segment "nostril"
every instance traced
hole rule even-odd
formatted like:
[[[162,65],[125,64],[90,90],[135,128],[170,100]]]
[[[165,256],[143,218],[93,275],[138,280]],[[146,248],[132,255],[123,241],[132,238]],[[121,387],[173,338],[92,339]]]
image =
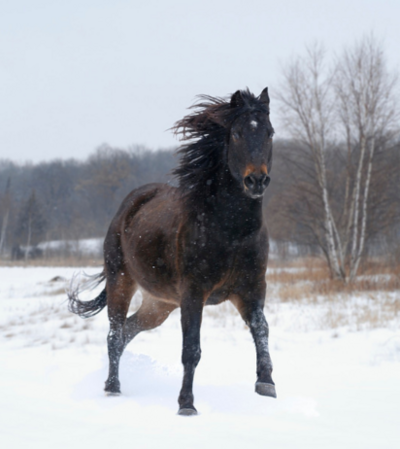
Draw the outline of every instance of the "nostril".
[[[249,175],[245,177],[244,182],[247,188],[252,189],[254,188],[256,184],[256,180],[253,175]]]
[[[270,176],[265,176],[262,182],[262,183],[265,188],[268,187],[269,184],[271,179]]]

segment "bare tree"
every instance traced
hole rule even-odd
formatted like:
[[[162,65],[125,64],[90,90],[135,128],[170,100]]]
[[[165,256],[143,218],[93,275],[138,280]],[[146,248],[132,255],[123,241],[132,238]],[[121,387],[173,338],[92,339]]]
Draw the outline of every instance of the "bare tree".
[[[28,198],[21,207],[18,219],[18,224],[16,228],[16,240],[22,243],[25,243],[25,260],[28,259],[31,245],[37,245],[45,235],[47,226],[47,218],[43,210],[43,208],[39,200],[37,199],[35,191],[33,190]]]
[[[11,205],[10,191],[11,179],[8,177],[5,192],[0,201],[0,210],[3,216],[2,218],[2,222],[0,234],[0,257],[3,252],[5,245],[6,241],[6,237],[9,220],[10,211]]]
[[[368,210],[367,206],[368,202],[372,171],[377,144],[382,137],[395,134],[397,126],[398,112],[395,96],[396,75],[390,74],[387,67],[382,46],[372,35],[367,37],[350,49],[344,51],[342,57],[338,60],[334,87],[338,102],[338,115],[341,125],[345,132],[348,147],[346,193],[344,207],[347,223],[342,236],[344,243],[344,250],[349,250],[349,274],[351,281],[356,275],[365,244]]]
[[[333,125],[334,120],[333,111],[333,100],[330,87],[332,76],[325,64],[325,51],[319,46],[315,45],[307,49],[306,58],[298,58],[286,67],[284,71],[284,82],[277,97],[281,105],[281,115],[288,131],[301,145],[305,150],[306,158],[311,157],[314,167],[314,172],[323,209],[323,223],[316,222],[310,218],[309,223],[326,257],[333,276],[337,278],[344,278],[343,260],[341,258],[341,242],[337,235],[336,226],[333,216],[329,197],[326,164],[326,152],[333,138]],[[300,162],[299,169],[304,168]]]
[[[394,135],[397,112],[394,90],[397,79],[387,71],[382,48],[372,37],[368,37],[352,48],[345,51],[333,69],[326,66],[324,50],[318,45],[308,48],[304,58],[298,58],[285,67],[283,84],[277,98],[281,106],[281,117],[286,128],[297,142],[302,156],[292,157],[291,164],[301,172],[306,172],[308,185],[302,179],[297,197],[309,211],[302,214],[304,225],[308,226],[325,255],[333,277],[350,281],[355,278],[364,249],[368,217],[368,201],[377,144]],[[344,191],[339,187],[341,170],[332,170],[342,156],[342,151],[336,150],[344,144],[347,148],[345,184]],[[345,143],[337,138],[344,135]],[[314,170],[310,172],[310,160]]]

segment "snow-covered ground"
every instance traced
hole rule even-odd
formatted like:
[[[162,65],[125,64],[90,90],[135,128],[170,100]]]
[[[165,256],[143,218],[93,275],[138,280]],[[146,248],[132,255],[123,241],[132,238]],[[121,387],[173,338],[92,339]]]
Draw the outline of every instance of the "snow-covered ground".
[[[181,337],[178,310],[158,329],[139,335],[128,347],[121,361],[122,397],[106,397],[102,390],[107,374],[106,336],[108,327],[106,311],[86,321],[68,313],[64,290],[66,281],[55,277],[70,278],[77,268],[41,268],[0,267],[0,443],[2,448],[129,448],[308,448],[400,448],[400,334],[398,317],[382,326],[377,322],[370,326],[351,319],[351,310],[366,306],[370,300],[379,308],[376,298],[358,297],[336,302],[317,302],[281,303],[274,298],[274,285],[270,286],[266,311],[270,327],[270,342],[278,399],[265,398],[254,394],[255,370],[255,351],[248,331],[229,303],[205,309],[202,330],[202,358],[196,373],[194,390],[199,416],[187,418],[176,415],[182,372],[180,361]],[[341,312],[342,320],[327,320],[329,316]],[[389,300],[398,301],[398,292],[392,292]],[[132,311],[141,299],[139,294],[133,301]],[[88,268],[87,273],[95,273],[96,269]]]
[[[37,247],[45,252],[48,251],[68,251],[72,253],[78,254],[89,255],[99,255],[101,257],[104,238],[89,238],[91,239],[70,240],[66,240],[46,241],[38,244]]]

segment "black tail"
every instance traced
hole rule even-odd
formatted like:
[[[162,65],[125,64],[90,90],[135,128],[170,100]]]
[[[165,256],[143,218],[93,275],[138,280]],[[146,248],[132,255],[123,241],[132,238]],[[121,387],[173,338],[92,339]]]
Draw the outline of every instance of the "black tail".
[[[99,313],[107,304],[106,288],[94,299],[89,301],[82,301],[77,297],[81,292],[88,289],[92,289],[99,285],[105,278],[104,272],[99,274],[94,276],[87,276],[92,279],[82,287],[78,283],[74,284],[75,279],[72,280],[71,285],[67,294],[69,303],[68,306],[69,311],[78,315],[83,318],[89,318]]]

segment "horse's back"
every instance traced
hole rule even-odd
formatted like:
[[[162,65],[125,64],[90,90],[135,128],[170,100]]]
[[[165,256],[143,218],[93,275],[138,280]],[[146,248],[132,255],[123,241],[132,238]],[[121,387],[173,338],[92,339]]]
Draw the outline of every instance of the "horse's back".
[[[138,216],[143,221],[144,217],[147,216],[147,221],[154,220],[154,217],[150,217],[155,210],[161,219],[166,210],[171,210],[171,206],[167,205],[177,196],[177,189],[167,184],[157,183],[150,183],[142,186],[132,191],[126,196],[111,223],[109,229],[108,234],[115,232],[120,232],[122,228],[125,234],[129,234],[137,224]],[[165,211],[162,206],[167,206]],[[142,213],[145,209],[145,214]]]

